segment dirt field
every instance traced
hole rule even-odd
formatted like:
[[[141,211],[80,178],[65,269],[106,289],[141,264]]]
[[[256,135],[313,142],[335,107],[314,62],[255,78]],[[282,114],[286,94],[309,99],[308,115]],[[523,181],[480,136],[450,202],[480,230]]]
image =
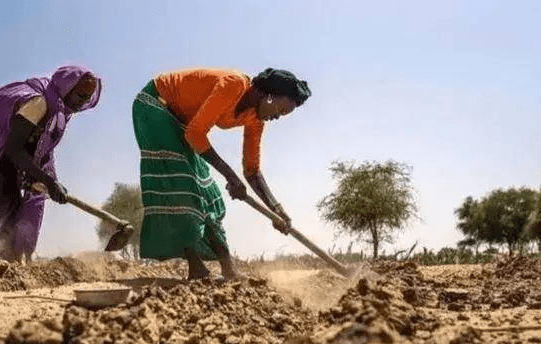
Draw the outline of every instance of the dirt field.
[[[541,261],[519,257],[503,259],[486,265],[455,265],[422,267],[410,262],[381,261],[361,266],[355,278],[347,279],[323,267],[317,260],[294,263],[260,262],[239,262],[242,271],[251,277],[246,281],[220,283],[213,280],[186,282],[187,266],[181,261],[147,264],[117,260],[110,256],[95,253],[32,263],[28,266],[0,263],[0,343],[278,343],[299,344],[356,343],[541,343]],[[121,284],[133,287],[128,302],[114,307],[98,309],[87,309],[74,304],[73,289],[112,288]],[[210,264],[211,271],[217,273],[217,265]]]

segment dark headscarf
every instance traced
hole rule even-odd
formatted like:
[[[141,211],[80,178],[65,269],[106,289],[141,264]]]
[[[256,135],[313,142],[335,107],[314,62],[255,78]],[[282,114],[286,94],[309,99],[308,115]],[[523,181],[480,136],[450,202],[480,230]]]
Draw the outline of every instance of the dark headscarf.
[[[308,86],[306,81],[297,79],[295,75],[289,71],[270,68],[269,67],[252,79],[252,81],[254,86],[266,93],[278,95],[284,95],[289,97],[294,100],[297,106],[302,105],[312,94]]]

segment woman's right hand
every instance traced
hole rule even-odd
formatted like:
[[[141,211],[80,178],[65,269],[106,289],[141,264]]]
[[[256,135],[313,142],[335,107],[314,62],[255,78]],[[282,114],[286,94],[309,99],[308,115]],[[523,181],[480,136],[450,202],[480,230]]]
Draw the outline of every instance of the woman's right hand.
[[[244,200],[247,195],[246,187],[227,163],[220,158],[220,157],[211,146],[206,152],[200,153],[200,156],[213,166],[217,170],[225,177],[228,182],[226,188],[229,192],[230,196],[234,199]]]
[[[280,221],[273,221],[273,227],[277,230],[281,232],[283,234],[288,235],[290,231],[291,225],[289,224],[284,220]]]
[[[64,204],[67,203],[67,190],[63,185],[56,181],[50,185],[48,185],[48,189],[49,197],[54,201],[60,204]]]
[[[247,190],[245,185],[244,185],[240,179],[236,178],[231,178],[228,182],[226,186],[226,188],[228,191],[232,199],[238,199],[242,200],[246,199],[247,194]]]

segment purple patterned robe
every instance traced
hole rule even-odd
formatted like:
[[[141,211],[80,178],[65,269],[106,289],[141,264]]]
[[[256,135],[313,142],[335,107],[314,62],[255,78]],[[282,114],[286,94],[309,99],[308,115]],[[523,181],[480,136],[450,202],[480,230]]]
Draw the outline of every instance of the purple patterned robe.
[[[88,69],[78,66],[62,66],[49,78],[32,78],[22,82],[14,82],[0,88],[0,156],[3,152],[10,126],[10,120],[22,104],[37,96],[43,96],[47,103],[47,112],[45,118],[44,129],[39,138],[33,160],[42,168],[56,179],[53,151],[60,141],[73,112],[64,103],[63,99],[85,74],[91,74],[99,81],[92,97],[80,111],[92,108],[98,103],[101,92],[101,81]],[[7,234],[11,241],[11,248],[16,260],[20,260],[23,252],[28,258],[35,250],[43,216],[45,195],[35,195],[28,191],[24,191],[21,202],[16,201],[13,196],[0,192],[0,234]]]

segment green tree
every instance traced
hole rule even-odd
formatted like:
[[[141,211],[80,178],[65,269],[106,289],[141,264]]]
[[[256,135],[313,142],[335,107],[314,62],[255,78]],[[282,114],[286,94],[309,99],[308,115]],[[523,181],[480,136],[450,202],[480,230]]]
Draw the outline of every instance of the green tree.
[[[484,203],[487,224],[500,244],[507,244],[509,251],[514,250],[518,245],[522,244],[523,238],[523,229],[534,206],[536,192],[523,187],[519,189],[511,188],[507,190],[503,190],[499,189],[492,192]]]
[[[140,234],[144,210],[141,197],[141,191],[139,185],[132,185],[116,183],[113,191],[111,195],[103,205],[101,209],[108,212],[119,218],[130,222],[134,229],[134,233],[127,245],[121,250],[120,254],[125,258],[133,258],[135,259],[139,257],[140,239]],[[96,228],[100,242],[105,245],[116,229],[116,228],[105,221],[101,221]]]
[[[494,239],[489,238],[487,227],[484,217],[484,212],[479,201],[475,200],[470,196],[468,196],[462,205],[454,211],[454,212],[458,219],[457,228],[467,237],[459,243],[458,246],[464,246],[468,243],[471,245],[477,245],[483,242],[490,242]]]
[[[411,167],[391,160],[383,163],[373,162],[365,162],[358,166],[352,162],[333,162],[330,168],[333,177],[338,183],[337,190],[323,198],[317,205],[322,217],[327,221],[336,225],[338,229],[338,234],[350,234],[359,241],[367,242],[373,246],[373,257],[377,258],[380,245],[384,242],[393,243],[393,231],[404,227],[411,218],[418,218],[418,212],[411,180]]]
[[[523,230],[524,239],[536,242],[537,246],[539,252],[541,252],[541,192],[537,192],[533,208],[527,220]]]
[[[457,224],[458,229],[469,238],[473,238],[480,242],[503,244],[507,245],[508,249],[511,251],[529,240],[524,234],[524,229],[528,219],[535,207],[537,196],[537,192],[528,188],[522,187],[521,188],[497,189],[491,192],[479,201],[473,200],[471,196],[467,198],[462,205],[455,212],[459,220]]]

